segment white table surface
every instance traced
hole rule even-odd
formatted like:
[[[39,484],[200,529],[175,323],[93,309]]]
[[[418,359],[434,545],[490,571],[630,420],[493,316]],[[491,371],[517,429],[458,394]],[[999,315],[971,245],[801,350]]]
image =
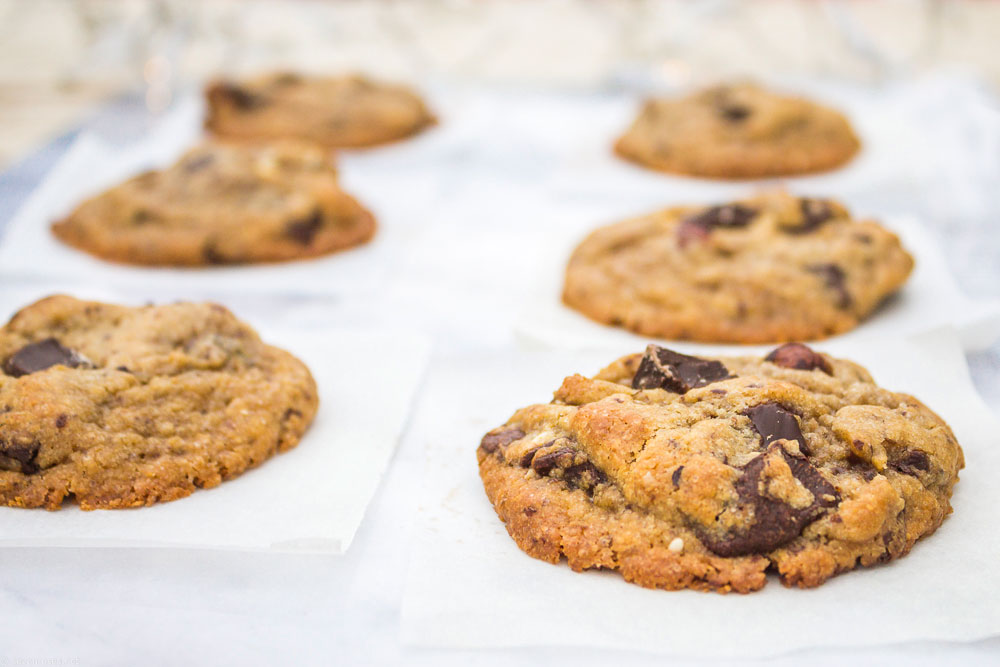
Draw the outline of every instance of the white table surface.
[[[0,665],[195,664],[409,664],[460,665],[529,664],[665,664],[664,657],[563,647],[478,651],[412,648],[399,641],[400,603],[424,458],[423,444],[406,435],[347,555],[337,557],[251,554],[219,551],[13,548],[0,550]],[[442,265],[416,246],[378,298],[339,299],[322,305],[329,316],[362,326],[396,320],[436,335],[432,362],[474,352],[518,351],[512,327],[534,275],[535,239],[544,238],[512,220],[511,232],[525,235],[524,253],[500,258],[468,275],[469,260]],[[530,169],[516,170],[508,137],[497,134],[486,152],[460,151],[451,156],[438,187],[442,205],[458,194],[501,191],[527,206],[545,196],[539,175],[549,167],[544,155],[535,155]],[[778,665],[921,664],[987,665],[1000,663],[1000,638],[969,644],[924,643],[856,651],[804,651],[774,660]],[[66,145],[65,141],[50,146],[0,179],[0,215],[4,219]],[[992,408],[1000,407],[1000,345],[969,357],[974,379]],[[126,101],[97,118],[93,126],[116,140],[141,130],[146,120],[140,109]],[[463,220],[431,220],[425,243],[443,243],[464,224],[475,228],[475,215]],[[294,320],[302,311],[301,302],[266,306],[273,320]],[[830,619],[831,633],[850,632],[850,619]],[[231,299],[237,311],[254,300],[245,295]],[[484,243],[504,229],[480,229]],[[926,209],[904,209],[899,212],[926,216]],[[699,664],[671,659],[670,664]],[[979,233],[971,222],[967,234]]]

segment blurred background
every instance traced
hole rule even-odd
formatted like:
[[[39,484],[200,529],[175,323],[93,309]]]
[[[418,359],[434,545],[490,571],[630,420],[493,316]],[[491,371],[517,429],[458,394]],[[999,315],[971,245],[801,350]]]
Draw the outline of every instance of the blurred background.
[[[1000,88],[1000,2],[981,0],[430,0],[0,0],[0,170],[77,123],[105,102],[127,93],[140,98],[152,113],[160,112],[182,91],[219,72],[234,73],[285,66],[320,71],[355,69],[406,80],[592,90],[673,87],[692,81],[738,75],[760,78],[821,77],[873,87],[945,68],[970,75],[995,91]]]

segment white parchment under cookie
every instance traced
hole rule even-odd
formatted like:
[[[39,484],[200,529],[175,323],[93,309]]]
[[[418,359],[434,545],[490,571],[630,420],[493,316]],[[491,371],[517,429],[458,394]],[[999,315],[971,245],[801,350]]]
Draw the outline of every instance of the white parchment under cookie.
[[[270,264],[173,268],[132,266],[104,261],[60,242],[50,231],[50,224],[68,214],[80,201],[143,171],[168,165],[201,138],[201,102],[193,98],[185,98],[139,141],[123,147],[111,146],[90,133],[80,136],[29,197],[5,229],[0,244],[0,276],[80,279],[95,285],[168,286],[177,292],[196,294],[203,290],[267,293],[338,295],[373,291],[383,284],[387,272],[426,221],[427,209],[436,196],[438,176],[431,170],[406,169],[407,165],[422,157],[426,163],[433,163],[444,149],[432,134],[414,140],[415,146],[399,145],[355,155],[342,155],[337,159],[340,179],[346,191],[374,213],[379,226],[373,239],[364,245],[312,259]]]
[[[349,547],[402,434],[431,349],[429,338],[416,332],[292,327],[290,322],[270,323],[265,312],[236,313],[257,329],[264,341],[292,352],[308,365],[318,385],[320,404],[316,419],[298,446],[213,489],[197,491],[187,498],[139,509],[83,511],[70,503],[58,512],[0,507],[0,546],[97,547],[173,547],[262,551],[342,553]],[[12,311],[53,290],[17,288],[0,298],[0,311],[5,320]],[[73,292],[78,296],[122,303],[125,299],[90,288]]]
[[[998,420],[973,390],[960,344],[952,331],[941,331],[914,338],[820,344],[815,347],[863,363],[882,386],[916,395],[950,423],[964,449],[967,463],[953,496],[954,513],[934,535],[918,543],[909,555],[888,565],[848,572],[813,590],[786,589],[772,576],[764,590],[748,595],[653,591],[624,582],[615,572],[574,573],[565,563],[554,565],[530,558],[518,549],[496,516],[478,479],[475,450],[484,432],[504,422],[518,407],[549,399],[565,375],[574,372],[592,373],[621,354],[639,350],[641,346],[622,346],[605,353],[530,353],[516,358],[479,359],[474,367],[461,361],[435,369],[427,383],[413,432],[427,447],[426,481],[402,608],[402,638],[411,645],[461,647],[563,646],[628,649],[698,657],[759,657],[819,646],[861,646],[928,640],[965,641],[1000,634],[1000,534],[994,529],[996,508],[1000,506]]]
[[[972,299],[964,294],[951,274],[938,245],[921,222],[911,217],[890,216],[878,218],[879,222],[898,234],[904,246],[915,258],[915,269],[900,291],[853,330],[836,337],[836,340],[866,339],[875,336],[901,336],[953,325],[966,350],[985,350],[1000,337],[1000,302]],[[538,273],[537,288],[530,293],[515,325],[517,332],[527,340],[552,346],[585,348],[641,342],[649,338],[635,335],[621,328],[599,324],[563,304],[561,297],[566,265],[573,250],[589,231],[613,220],[607,217],[604,223],[595,223],[585,230],[562,234],[559,239],[546,244],[548,259],[539,265],[545,268]],[[767,345],[751,349],[769,349]]]

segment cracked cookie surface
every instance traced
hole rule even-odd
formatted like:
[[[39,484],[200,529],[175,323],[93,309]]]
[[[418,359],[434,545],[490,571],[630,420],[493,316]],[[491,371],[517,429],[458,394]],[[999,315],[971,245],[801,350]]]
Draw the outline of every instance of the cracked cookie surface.
[[[573,569],[605,568],[619,571],[627,581],[653,588],[751,592],[765,586],[767,571],[777,572],[785,586],[812,587],[852,568],[886,562],[907,554],[917,540],[933,532],[951,511],[950,496],[964,462],[962,451],[947,423],[914,397],[879,388],[864,368],[793,343],[784,345],[763,359],[750,357],[696,358],[651,345],[644,352],[619,359],[593,377],[567,376],[551,403],[520,408],[504,425],[487,433],[477,451],[480,475],[490,501],[518,546],[531,556],[554,563],[565,557]]]
[[[615,150],[621,157],[646,167],[664,171],[713,178],[754,178],[798,174],[829,170],[846,163],[859,149],[860,143],[846,118],[837,111],[801,98],[779,95],[751,84],[712,87],[679,99],[654,99],[646,102],[633,124],[615,144]]]
[[[746,200],[712,207],[676,207],[603,227],[590,234],[573,252],[566,271],[562,300],[569,306],[600,323],[621,326],[641,335],[712,342],[771,343],[822,338],[852,330],[905,282],[914,264],[896,235],[871,220],[854,221],[843,206],[832,200],[795,197],[783,192],[768,192]]]
[[[266,145],[239,145],[210,142],[190,150],[168,169],[142,173],[80,204],[68,217],[52,225],[53,233],[64,242],[103,259],[130,264],[184,266],[286,261],[318,256],[367,242],[376,230],[373,215],[339,187],[336,171],[323,149],[291,141]]]
[[[0,331],[0,503],[16,507],[57,509],[72,496],[83,510],[136,507],[185,497],[197,489],[213,487],[297,445],[317,412],[318,398],[315,383],[307,367],[289,353],[262,342],[256,332],[220,305],[183,303],[132,308],[54,295],[20,310]]]
[[[372,146],[406,138],[435,123],[435,119],[418,95],[404,86],[377,82],[359,75],[328,77],[307,76],[288,73],[275,73],[239,81],[220,81],[210,84],[206,91],[208,106],[207,128],[216,135],[234,139],[253,140],[297,138],[332,148],[352,148]]]

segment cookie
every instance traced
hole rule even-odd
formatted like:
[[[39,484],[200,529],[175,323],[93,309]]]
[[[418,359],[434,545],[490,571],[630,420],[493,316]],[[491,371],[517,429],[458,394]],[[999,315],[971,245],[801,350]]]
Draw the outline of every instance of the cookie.
[[[914,397],[878,387],[864,367],[817,352],[801,344],[786,344],[765,357],[697,358],[652,345],[643,353],[623,357],[593,377],[567,376],[551,403],[526,406],[483,438],[477,451],[480,474],[488,497],[516,544],[530,556],[554,563],[565,557],[576,572],[595,567],[619,571],[627,581],[651,588],[750,592],[764,587],[767,571],[776,572],[785,586],[814,587],[842,572],[903,557],[919,539],[933,533],[951,511],[949,499],[965,459],[949,425]]]
[[[362,76],[309,77],[288,73],[277,73],[237,82],[217,80],[206,88],[208,111],[205,127],[216,135],[233,139],[248,140],[295,138],[314,142],[330,148],[351,148],[372,146],[395,141],[414,135],[435,122],[434,117],[415,93],[404,86],[376,82]]]
[[[687,175],[726,179],[772,177],[830,170],[846,163],[859,151],[860,143],[847,119],[837,111],[802,98],[782,96],[750,84],[713,87],[679,99],[654,99],[646,102],[634,123],[614,145],[619,156],[648,168]]]
[[[324,151],[312,145],[284,141],[268,145],[239,145],[211,142],[192,149],[166,170],[146,172],[86,201],[51,228],[61,241],[100,258],[123,263],[153,266],[188,266],[288,261],[319,256],[367,242],[374,235],[375,223],[372,214],[340,188],[335,170]]]
[[[287,352],[263,343],[256,332],[220,305],[183,303],[138,308],[83,301],[67,296],[51,296],[22,309],[0,331],[0,503],[11,507],[59,509],[65,500],[73,500],[84,510],[136,507],[183,498],[199,488],[211,488],[297,445],[317,413],[317,388],[307,366]]]
[[[853,329],[906,281],[914,262],[895,235],[872,221],[854,221],[843,206],[831,200],[794,197],[782,192],[771,192],[743,201],[712,207],[676,207],[601,228],[589,235],[573,252],[566,271],[563,299],[566,304],[598,322],[623,327],[645,336],[727,343],[768,343],[818,339]]]

